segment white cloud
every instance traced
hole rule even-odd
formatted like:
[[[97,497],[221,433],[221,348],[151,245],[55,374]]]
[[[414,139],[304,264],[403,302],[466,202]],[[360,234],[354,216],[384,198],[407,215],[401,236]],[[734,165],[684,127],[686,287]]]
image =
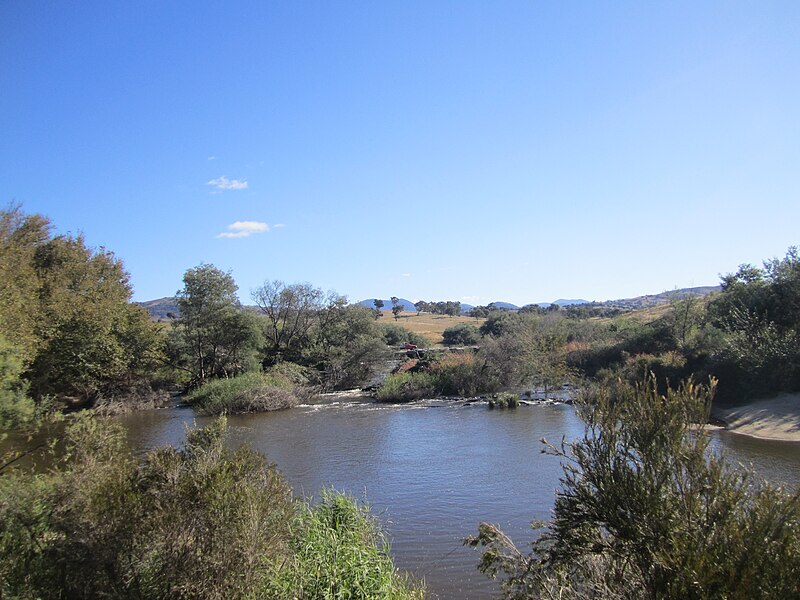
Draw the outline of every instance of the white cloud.
[[[211,161],[215,160],[218,158],[215,156],[210,156],[206,158],[208,159],[206,160]]]
[[[269,231],[269,227],[267,223],[252,221],[237,221],[227,226],[228,231],[220,233],[215,237],[220,238],[241,238],[248,237],[257,233],[261,233]]]
[[[413,275],[410,273],[404,273],[403,272],[402,277],[410,277]]]
[[[462,300],[467,302],[470,303],[477,302],[481,300],[481,296],[472,295],[468,295],[466,296],[462,296]]]
[[[207,185],[212,186],[218,190],[243,190],[248,188],[248,184],[246,180],[240,180],[234,179],[230,180],[225,176],[221,176],[221,177],[207,181]]]
[[[271,227],[274,229],[278,228],[282,228],[286,227],[286,225],[282,223],[278,224],[276,224]]]

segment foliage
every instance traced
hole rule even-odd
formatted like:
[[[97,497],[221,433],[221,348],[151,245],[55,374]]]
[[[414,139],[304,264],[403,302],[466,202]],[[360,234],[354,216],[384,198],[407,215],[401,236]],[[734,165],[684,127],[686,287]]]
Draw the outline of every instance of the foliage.
[[[288,285],[281,281],[275,280],[265,282],[251,293],[251,297],[267,319],[266,337],[269,345],[267,361],[276,362],[283,360],[296,360],[302,354],[302,348],[310,344],[311,332],[317,312],[326,305],[326,298],[322,290],[307,283],[292,284]],[[335,304],[340,298],[336,296],[328,300]]]
[[[428,340],[420,334],[411,331],[395,323],[385,323],[380,325],[380,331],[387,346],[399,346],[408,343],[414,344],[422,348],[429,346]]]
[[[478,328],[473,325],[463,323],[445,329],[443,333],[443,343],[446,345],[471,345],[477,343],[480,336]]]
[[[304,360],[317,368],[321,378],[320,384],[327,389],[343,389],[352,388],[362,384],[370,379],[380,364],[388,358],[388,351],[377,327],[373,321],[368,308],[357,305],[347,305],[345,298],[331,295],[334,299],[316,313],[317,322],[314,328],[314,344],[304,350]]]
[[[392,296],[391,299],[392,306],[391,310],[393,315],[396,321],[401,313],[405,310],[403,306],[400,302],[398,297]]]
[[[260,329],[255,317],[242,311],[236,293],[237,287],[231,275],[209,264],[202,264],[186,271],[183,278],[184,286],[177,295],[181,316],[174,326],[169,342],[169,352],[174,366],[191,374],[190,387],[202,385],[209,378],[232,376],[258,368],[256,354],[261,341]]]
[[[587,425],[582,440],[549,449],[565,463],[551,522],[534,524],[542,530],[529,554],[522,553],[497,527],[483,523],[470,544],[484,546],[480,569],[490,576],[504,573],[503,596],[515,599],[547,597],[594,598],[785,598],[798,596],[800,576],[800,494],[790,495],[765,483],[754,484],[751,476],[725,466],[724,460],[709,450],[709,438],[703,430],[692,424],[704,422],[716,385],[698,386],[690,381],[662,396],[652,375],[635,387],[624,385],[596,390],[581,401],[579,413]],[[753,541],[758,540],[758,552],[754,552]]]
[[[186,400],[200,415],[219,415],[271,411],[289,408],[297,404],[309,394],[307,387],[295,381],[288,375],[277,370],[265,373],[255,372],[246,373],[232,378],[211,380],[186,396]]]
[[[401,402],[433,397],[437,395],[436,377],[429,373],[423,372],[405,372],[392,374],[388,377],[377,391],[377,397],[379,401],[394,402]]]
[[[439,301],[435,302],[419,301],[415,305],[419,313],[420,312],[426,312],[434,314],[453,316],[458,316],[461,312],[461,303],[457,301]]]
[[[23,366],[19,351],[14,348],[0,336],[0,430],[19,429],[33,422],[37,413],[36,404],[27,396],[28,384],[21,377]]]
[[[488,403],[490,409],[496,409],[494,408],[502,409],[515,408],[519,406],[519,397],[515,394],[507,392],[500,392],[502,393],[494,394],[489,398]]]
[[[80,598],[202,598],[206,599],[299,598],[423,598],[420,588],[409,585],[394,569],[385,539],[365,507],[332,492],[325,492],[322,505],[313,509],[293,498],[289,487],[273,466],[266,465],[263,457],[246,446],[230,451],[224,446],[225,418],[188,433],[184,449],[155,449],[138,461],[127,448],[122,426],[83,414],[65,431],[65,451],[56,468],[41,474],[17,468],[0,476],[0,597],[41,599]]]
[[[11,206],[0,215],[0,334],[14,347],[32,396],[38,402],[48,395],[67,397],[82,402],[91,401],[103,393],[132,385],[145,376],[162,355],[161,340],[144,311],[130,304],[131,289],[122,263],[110,252],[102,248],[96,250],[87,246],[82,236],[73,237],[66,235],[51,237],[49,221],[38,215],[25,215],[18,206]]]
[[[361,505],[353,498],[324,489],[319,505],[313,506],[304,505],[292,526],[292,559],[270,583],[265,595],[270,598],[303,598],[311,600],[336,600],[340,598],[357,598],[365,600],[408,600],[424,598],[424,592],[420,586],[412,584],[395,570],[386,538],[366,505]]]
[[[165,448],[148,453],[140,465],[126,449],[124,431],[117,424],[83,417],[66,430],[67,454],[56,471],[36,475],[20,471],[6,475],[0,480],[0,576],[3,597],[28,598],[243,598],[260,588],[273,565],[287,554],[289,531],[287,524],[296,512],[289,488],[273,467],[266,467],[262,457],[246,447],[230,452],[223,447],[224,419],[188,434],[184,450]]]

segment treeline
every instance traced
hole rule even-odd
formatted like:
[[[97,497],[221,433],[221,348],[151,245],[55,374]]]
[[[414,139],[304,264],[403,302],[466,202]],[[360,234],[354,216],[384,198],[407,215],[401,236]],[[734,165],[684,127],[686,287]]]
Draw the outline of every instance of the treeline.
[[[426,341],[396,325],[376,324],[371,309],[348,304],[345,297],[304,284],[267,281],[251,293],[258,311],[244,310],[237,296],[237,286],[231,275],[205,263],[186,271],[178,298],[181,317],[168,325],[151,323],[146,312],[130,302],[131,290],[127,271],[110,250],[89,248],[82,236],[52,235],[53,225],[43,216],[25,214],[18,205],[0,212],[0,429],[22,427],[50,408],[114,405],[123,407],[164,398],[166,388],[183,390],[206,411],[260,410],[290,406],[313,389],[338,389],[366,384],[388,353],[388,344]],[[203,394],[198,392],[207,382],[220,379],[227,382]],[[257,375],[235,383],[234,379],[245,373]]]
[[[722,277],[721,292],[701,297],[692,295],[652,309],[603,316],[574,307],[561,308],[555,305],[516,311],[476,307],[480,324],[461,323],[443,331],[445,345],[481,347],[458,359],[410,361],[386,382],[382,395],[393,400],[439,394],[483,394],[505,389],[516,391],[528,386],[550,389],[568,382],[613,382],[620,378],[631,383],[639,381],[645,373],[654,372],[663,390],[693,376],[701,381],[713,376],[719,379],[718,400],[728,402],[763,397],[782,391],[800,391],[800,259],[796,248],[790,248],[784,258],[766,261],[761,268],[743,264],[737,272]]]

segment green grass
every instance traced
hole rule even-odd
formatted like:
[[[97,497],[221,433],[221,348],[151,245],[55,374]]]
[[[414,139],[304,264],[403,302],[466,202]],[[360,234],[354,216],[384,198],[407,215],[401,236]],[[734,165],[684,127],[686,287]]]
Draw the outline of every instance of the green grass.
[[[292,380],[288,375],[281,373],[265,373],[251,372],[229,379],[222,379],[210,381],[187,396],[185,401],[203,415],[216,415],[273,411],[292,407],[299,403],[308,392],[306,387]]]

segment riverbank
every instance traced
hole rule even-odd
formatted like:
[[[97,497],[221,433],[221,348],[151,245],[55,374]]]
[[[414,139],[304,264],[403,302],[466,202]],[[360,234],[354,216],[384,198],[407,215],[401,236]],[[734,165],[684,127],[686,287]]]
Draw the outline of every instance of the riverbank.
[[[712,416],[723,423],[725,429],[734,433],[765,439],[793,442],[800,442],[800,392],[791,394],[783,394],[774,398],[755,401],[745,405],[728,409],[716,408],[712,410]]]

